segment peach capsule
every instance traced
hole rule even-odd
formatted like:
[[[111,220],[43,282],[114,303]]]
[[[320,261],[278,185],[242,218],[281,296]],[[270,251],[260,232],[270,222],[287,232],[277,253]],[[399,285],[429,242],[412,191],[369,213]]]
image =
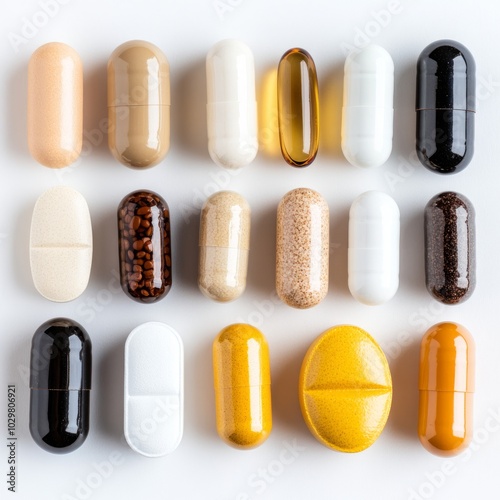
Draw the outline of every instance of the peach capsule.
[[[44,166],[52,168],[60,168],[65,167],[76,161],[81,152],[82,146],[83,112],[83,75],[82,64],[79,56],[75,50],[64,43],[52,42],[39,47],[31,56],[28,68],[27,127],[28,147],[33,158]]]
[[[449,322],[444,322],[431,327],[422,339],[420,355],[419,390],[420,395],[418,431],[421,443],[429,452],[441,456],[454,456],[463,451],[469,444],[473,435],[473,396],[475,381],[475,345],[471,334],[461,325]]]
[[[259,446],[269,437],[272,427],[271,392],[269,354],[268,346],[265,338],[259,330],[250,325],[244,324],[233,324],[223,329],[213,342],[213,359],[217,430],[220,437],[229,445],[241,449],[249,449]]]

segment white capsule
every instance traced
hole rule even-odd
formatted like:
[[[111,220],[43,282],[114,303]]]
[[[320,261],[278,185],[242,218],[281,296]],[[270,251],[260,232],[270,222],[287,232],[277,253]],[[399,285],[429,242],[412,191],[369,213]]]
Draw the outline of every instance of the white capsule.
[[[257,126],[257,106],[255,92],[254,58],[250,49],[242,42],[235,40],[224,40],[214,45],[207,55],[206,62],[207,90],[207,115],[208,147],[211,158],[216,164],[228,168],[239,168],[252,162],[258,151]]]
[[[360,51],[350,53],[346,60],[344,70],[344,88],[342,118],[342,148],[344,156],[353,165],[363,167],[373,167],[383,165],[391,154],[393,131],[393,110],[394,66],[392,58],[386,50],[376,45],[370,45]]]
[[[368,191],[357,197],[351,205],[349,217],[348,279],[348,285],[351,293],[356,300],[367,305],[379,305],[391,299],[397,291],[399,284],[399,256],[400,214],[397,204],[389,195],[378,191]]]
[[[167,325],[159,322],[148,322],[137,327],[129,334],[125,346],[124,379],[124,434],[127,442],[133,450],[147,457],[160,457],[174,451],[180,443],[183,433],[183,347],[182,340],[174,329]]]

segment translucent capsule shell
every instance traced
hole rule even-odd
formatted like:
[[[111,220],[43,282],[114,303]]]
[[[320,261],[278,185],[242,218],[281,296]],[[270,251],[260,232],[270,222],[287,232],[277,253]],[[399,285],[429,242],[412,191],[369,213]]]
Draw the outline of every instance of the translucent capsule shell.
[[[294,48],[286,52],[281,59],[278,68],[278,111],[280,144],[283,157],[291,166],[302,167],[310,165],[316,157],[319,143],[319,110],[318,83],[316,69],[313,59],[307,51],[299,48]]]

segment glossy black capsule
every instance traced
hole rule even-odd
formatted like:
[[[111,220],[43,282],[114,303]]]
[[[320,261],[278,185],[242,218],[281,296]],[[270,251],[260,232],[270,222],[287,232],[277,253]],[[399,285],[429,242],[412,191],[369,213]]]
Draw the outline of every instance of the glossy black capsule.
[[[474,127],[476,106],[475,99],[475,61],[468,49],[458,42],[447,40],[440,40],[429,45],[421,52],[417,65],[416,112],[417,116],[416,137],[417,154],[422,164],[430,170],[443,174],[456,173],[464,169],[472,159],[474,150]]]
[[[89,405],[91,382],[91,341],[85,329],[76,322],[65,318],[58,318],[47,321],[36,330],[32,340],[30,367],[30,431],[33,438],[40,447],[49,452],[61,454],[73,451],[83,444],[89,432]]]

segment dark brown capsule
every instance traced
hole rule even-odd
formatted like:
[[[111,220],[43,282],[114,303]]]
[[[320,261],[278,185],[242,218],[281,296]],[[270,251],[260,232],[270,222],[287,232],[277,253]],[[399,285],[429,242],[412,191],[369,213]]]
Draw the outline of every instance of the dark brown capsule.
[[[171,275],[170,219],[168,206],[164,199],[152,191],[140,190],[130,194],[123,199],[118,208],[118,224],[121,285],[126,294],[136,301],[146,303],[158,301],[167,294],[171,287],[172,282]]]
[[[426,286],[428,290],[435,299],[446,304],[457,304],[468,299],[473,292],[476,284],[475,229],[475,212],[472,203],[463,195],[453,192],[444,192],[430,199],[425,210]]]

